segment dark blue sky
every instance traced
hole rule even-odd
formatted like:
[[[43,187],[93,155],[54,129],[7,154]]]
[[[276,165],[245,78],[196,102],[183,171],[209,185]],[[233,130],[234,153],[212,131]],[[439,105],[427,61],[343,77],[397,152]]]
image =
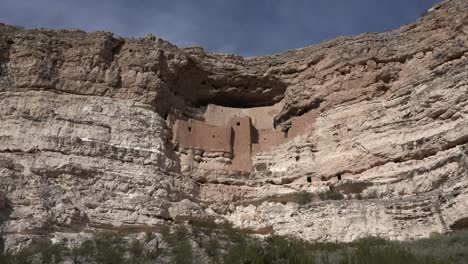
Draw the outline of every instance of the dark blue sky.
[[[414,21],[439,0],[165,0],[0,0],[0,22],[27,27],[42,27],[58,29],[63,28],[79,28],[89,31],[100,30],[111,31],[121,36],[130,37],[140,37],[150,33],[183,47],[198,45],[212,52],[228,52],[248,56],[270,54],[313,44],[339,36],[346,36],[369,32],[386,31]]]

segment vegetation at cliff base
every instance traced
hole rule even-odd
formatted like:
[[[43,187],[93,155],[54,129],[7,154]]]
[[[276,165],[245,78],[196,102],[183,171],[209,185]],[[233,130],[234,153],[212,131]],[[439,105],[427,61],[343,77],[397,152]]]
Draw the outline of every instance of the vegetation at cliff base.
[[[365,238],[349,243],[317,243],[277,236],[270,236],[266,238],[260,238],[249,231],[236,229],[226,225],[217,225],[209,223],[195,223],[188,228],[184,226],[179,226],[171,230],[167,230],[159,234],[149,232],[138,238],[116,233],[106,233],[98,234],[91,240],[86,240],[74,246],[67,246],[63,243],[39,243],[14,255],[0,255],[0,264],[52,264],[65,263],[82,264],[86,263],[107,264],[129,263],[133,264],[166,263],[187,264],[194,263],[259,264],[328,264],[337,263],[364,264],[377,263],[381,264],[406,263],[428,264],[461,263],[468,263],[468,231],[460,231],[445,235],[434,235],[426,239],[404,242],[390,241],[378,238]]]

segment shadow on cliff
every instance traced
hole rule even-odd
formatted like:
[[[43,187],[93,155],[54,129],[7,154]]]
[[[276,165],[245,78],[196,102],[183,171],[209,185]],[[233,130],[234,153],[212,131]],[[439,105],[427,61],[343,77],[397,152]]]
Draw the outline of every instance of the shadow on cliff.
[[[468,230],[468,217],[463,218],[459,219],[453,223],[450,227],[451,230]]]
[[[5,244],[4,246],[3,230],[4,226],[3,228],[4,223],[10,219],[10,216],[13,210],[11,202],[5,197],[0,195],[0,253],[4,252]]]
[[[232,60],[224,58],[219,58],[227,63],[224,64],[208,66],[208,64],[198,57],[208,56],[203,52],[200,54],[190,54],[186,53],[186,63],[175,69],[168,64],[170,54],[166,54],[162,52],[158,67],[160,77],[166,86],[161,92],[161,96],[155,104],[160,113],[165,113],[171,107],[179,108],[182,112],[186,112],[184,108],[189,107],[193,107],[197,108],[212,104],[228,107],[239,108],[247,108],[273,105],[283,99],[287,88],[287,84],[277,77],[258,73],[259,70],[254,65],[250,65],[242,59]],[[228,63],[232,68],[226,69]],[[257,72],[257,74],[252,74],[252,72]]]

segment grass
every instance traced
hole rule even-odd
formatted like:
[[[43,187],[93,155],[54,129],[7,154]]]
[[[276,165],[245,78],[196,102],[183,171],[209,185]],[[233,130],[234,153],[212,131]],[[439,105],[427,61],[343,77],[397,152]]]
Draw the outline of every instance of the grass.
[[[349,243],[326,243],[310,242],[291,238],[276,236],[261,239],[253,235],[250,231],[237,229],[229,225],[200,222],[194,222],[190,228],[181,225],[171,230],[167,229],[159,236],[152,233],[146,233],[141,240],[131,239],[119,234],[111,233],[98,234],[93,240],[88,240],[75,247],[70,248],[62,244],[51,244],[35,245],[35,251],[28,250],[14,255],[0,255],[0,264],[9,264],[64,263],[85,264],[83,263],[110,264],[133,263],[137,264],[156,263],[182,263],[186,264],[195,263],[258,264],[346,264],[369,264],[373,263],[386,264],[400,263],[417,264],[423,264],[468,263],[468,231],[458,231],[448,235],[435,234],[429,238],[412,241],[400,242],[371,237],[362,239]]]

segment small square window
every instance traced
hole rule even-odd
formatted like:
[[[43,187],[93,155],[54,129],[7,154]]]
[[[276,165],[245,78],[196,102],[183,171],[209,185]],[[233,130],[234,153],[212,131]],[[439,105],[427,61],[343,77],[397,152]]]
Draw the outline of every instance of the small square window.
[[[236,125],[239,126],[240,126],[240,122],[237,122]]]
[[[188,127],[188,131],[191,132],[192,132],[192,127]]]

